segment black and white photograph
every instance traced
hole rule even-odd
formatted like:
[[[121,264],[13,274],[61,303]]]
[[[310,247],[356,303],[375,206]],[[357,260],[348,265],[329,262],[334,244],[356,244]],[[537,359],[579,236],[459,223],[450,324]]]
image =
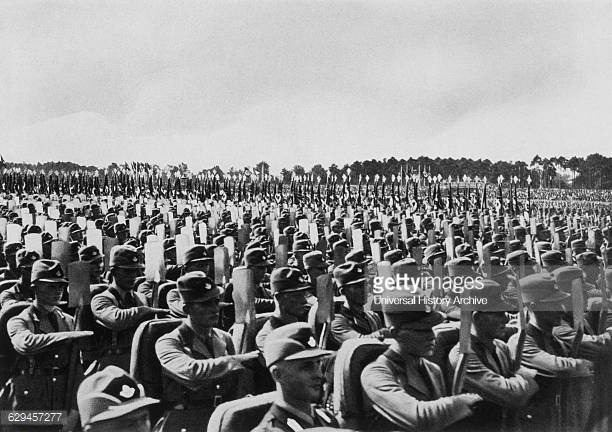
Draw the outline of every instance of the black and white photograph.
[[[295,432],[299,431],[612,432],[612,2],[605,0],[19,0],[0,1],[0,432]]]

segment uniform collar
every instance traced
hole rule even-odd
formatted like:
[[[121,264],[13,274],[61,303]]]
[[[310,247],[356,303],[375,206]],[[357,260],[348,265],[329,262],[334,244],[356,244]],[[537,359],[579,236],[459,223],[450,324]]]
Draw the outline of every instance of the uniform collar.
[[[311,405],[311,413],[306,413],[291,405],[285,402],[283,399],[279,398],[280,399],[275,402],[278,407],[282,409],[303,421],[307,423],[308,425],[313,426],[315,425],[314,418],[314,411]]]

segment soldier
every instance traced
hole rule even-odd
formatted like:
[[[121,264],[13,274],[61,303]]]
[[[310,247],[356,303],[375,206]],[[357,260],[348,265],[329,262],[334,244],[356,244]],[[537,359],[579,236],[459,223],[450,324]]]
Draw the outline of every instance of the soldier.
[[[77,392],[77,399],[82,428],[84,432],[147,432],[151,430],[148,408],[159,403],[157,399],[146,397],[143,386],[137,382],[123,370],[114,366],[108,366],[104,370],[97,372],[83,380]]]
[[[268,260],[266,252],[263,248],[256,248],[245,251],[244,263],[247,268],[254,270],[255,294],[255,307],[256,313],[264,313],[274,311],[275,305],[272,295],[268,289],[263,285],[263,281],[268,278],[267,269],[272,263]],[[223,328],[229,329],[234,322],[233,291],[233,283],[229,283],[226,288],[223,294],[223,300],[228,306],[224,307],[222,315],[223,323]]]
[[[204,410],[208,416],[219,403],[243,396],[248,385],[245,381],[245,366],[258,358],[259,353],[236,354],[231,337],[227,332],[216,328],[219,318],[220,289],[203,272],[197,271],[188,273],[180,278],[177,283],[187,317],[179,327],[158,339],[155,346],[156,352],[163,369],[163,401],[167,408],[178,409],[193,409]]]
[[[304,267],[311,285],[315,284],[318,277],[322,275],[327,273],[328,263],[325,261],[323,253],[321,251],[315,250],[304,255],[303,258]]]
[[[92,298],[91,303],[91,308],[96,321],[99,325],[96,331],[97,343],[100,348],[100,355],[98,359],[98,370],[108,365],[115,365],[129,371],[129,366],[133,334],[140,323],[157,313],[164,314],[169,312],[165,309],[148,307],[146,299],[142,294],[133,292],[136,279],[141,275],[144,266],[140,264],[138,251],[132,246],[115,246],[111,251],[109,263],[111,283],[108,289]]]
[[[523,426],[530,430],[553,428],[560,425],[551,422],[551,418],[557,418],[554,409],[557,405],[552,401],[557,398],[559,387],[558,377],[590,374],[593,369],[593,363],[588,360],[570,357],[569,349],[564,342],[553,334],[553,328],[561,325],[564,312],[564,304],[569,298],[569,294],[559,291],[555,286],[555,280],[550,274],[540,273],[524,277],[520,280],[523,302],[528,308],[529,317],[524,344],[522,348],[521,365],[537,371],[536,381],[541,389],[534,397],[528,407],[524,409],[525,413]],[[508,343],[512,356],[516,359],[516,352],[519,345],[519,333],[510,337]]]
[[[383,339],[390,335],[389,330],[385,328],[379,316],[375,313],[370,311],[367,312],[363,310],[367,299],[367,294],[365,284],[365,275],[361,266],[353,262],[347,262],[335,268],[333,274],[335,282],[339,288],[340,294],[345,296],[345,302],[340,311],[335,315],[331,325],[331,336],[334,342],[339,346],[346,340],[355,338],[368,337]]]
[[[81,248],[78,253],[79,255],[79,260],[84,262],[88,262],[90,266],[90,284],[101,284],[106,282],[102,277],[104,270],[104,257],[99,250],[96,245],[89,245]]]
[[[272,292],[275,303],[275,308],[274,313],[266,322],[256,336],[256,343],[259,349],[263,351],[265,340],[269,333],[273,330],[284,325],[299,321],[306,322],[310,308],[309,299],[311,296],[311,287],[304,279],[299,269],[288,267],[281,267],[274,270],[270,276]]]
[[[482,401],[481,397],[472,393],[448,396],[442,371],[437,365],[423,358],[433,354],[435,338],[432,327],[443,322],[443,314],[429,309],[425,304],[419,306],[419,300],[415,300],[417,307],[407,306],[411,297],[417,299],[423,297],[418,291],[414,294],[408,291],[395,291],[396,297],[382,296],[382,308],[386,322],[390,329],[393,341],[388,349],[373,362],[366,366],[361,374],[361,381],[364,392],[377,413],[370,426],[380,430],[440,430],[473,414],[476,403]]]
[[[7,322],[7,331],[17,355],[17,359],[11,380],[12,390],[11,410],[68,410],[73,406],[71,400],[66,407],[66,395],[74,395],[75,388],[68,388],[70,381],[75,382],[80,374],[80,362],[71,366],[72,343],[74,339],[91,336],[91,331],[74,331],[75,325],[73,318],[65,313],[58,307],[68,283],[64,276],[60,263],[54,260],[39,260],[34,263],[32,270],[32,280],[35,296],[33,304]],[[74,374],[73,379],[69,380],[70,374]]]
[[[5,259],[9,267],[5,269],[0,276],[0,281],[9,280],[19,279],[20,275],[17,266],[16,258],[16,254],[22,247],[21,243],[14,242],[16,243],[8,243],[4,245],[4,253]]]
[[[331,352],[317,348],[311,329],[306,323],[293,323],[279,328],[271,332],[265,344],[264,355],[267,366],[276,384],[276,399],[260,423],[252,432],[293,432],[316,427],[338,428],[338,423],[332,412],[315,405],[321,402],[324,381],[323,366],[323,359],[329,356]]]
[[[31,250],[21,249],[16,253],[17,270],[20,274],[18,283],[17,281],[14,286],[5,290],[0,293],[0,308],[4,309],[13,304],[22,301],[32,301],[34,297],[34,293],[30,285],[32,268],[34,262],[41,258],[36,251]]]
[[[473,416],[462,422],[462,426],[469,426],[470,430],[508,430],[518,427],[513,421],[515,415],[509,415],[508,410],[524,406],[538,389],[535,379],[536,371],[522,366],[515,371],[509,348],[501,339],[505,337],[508,318],[505,312],[515,309],[502,300],[502,287],[493,280],[483,279],[481,289],[473,290],[472,296],[488,300],[472,314],[471,339],[471,348],[473,352],[468,353],[464,387],[465,391],[476,393],[483,397],[484,401]],[[460,355],[459,343],[449,352],[449,364],[454,371],[459,363]]]

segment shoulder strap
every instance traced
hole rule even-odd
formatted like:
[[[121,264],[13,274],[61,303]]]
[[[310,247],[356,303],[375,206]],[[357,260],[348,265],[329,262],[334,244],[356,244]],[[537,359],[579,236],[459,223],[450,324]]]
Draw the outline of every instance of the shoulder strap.
[[[190,347],[191,348],[193,344],[193,334],[191,330],[188,325],[184,322],[177,327],[177,330],[184,341],[186,346]]]

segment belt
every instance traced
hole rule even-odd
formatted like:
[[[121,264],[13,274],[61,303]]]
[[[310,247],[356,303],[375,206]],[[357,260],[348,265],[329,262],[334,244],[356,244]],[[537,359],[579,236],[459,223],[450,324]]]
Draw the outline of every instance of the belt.
[[[68,367],[64,367],[62,368],[42,368],[26,369],[22,369],[18,370],[20,375],[39,376],[45,376],[56,377],[66,375],[70,372]]]

